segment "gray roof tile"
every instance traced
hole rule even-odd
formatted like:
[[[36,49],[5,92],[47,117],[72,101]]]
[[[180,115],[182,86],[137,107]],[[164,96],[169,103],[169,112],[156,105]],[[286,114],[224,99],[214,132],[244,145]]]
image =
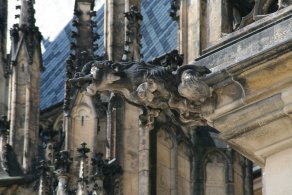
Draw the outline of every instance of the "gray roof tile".
[[[176,48],[176,25],[169,15],[170,4],[170,0],[142,0],[142,10],[143,20],[141,29],[142,37],[142,52],[146,61],[151,59]],[[41,108],[42,110],[63,101],[64,93],[65,63],[66,60],[70,53],[69,44],[72,39],[70,35],[74,27],[71,26],[71,20],[64,29],[54,41],[45,40],[44,43],[46,49],[43,55],[43,62],[46,69],[41,76]],[[103,27],[103,19],[104,7],[101,7],[97,14],[96,20],[98,28],[95,30],[102,36],[98,41],[99,48],[97,52],[98,56],[104,54],[103,41],[104,36]]]

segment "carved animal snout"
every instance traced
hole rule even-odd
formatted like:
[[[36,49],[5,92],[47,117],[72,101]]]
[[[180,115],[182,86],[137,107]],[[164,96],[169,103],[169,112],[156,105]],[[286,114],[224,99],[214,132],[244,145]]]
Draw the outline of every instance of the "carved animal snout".
[[[111,73],[107,75],[106,78],[106,79],[108,83],[112,83],[116,81],[120,80],[120,76],[115,75]]]
[[[148,89],[148,86],[146,82],[141,84],[140,84],[137,89],[136,92],[137,90],[137,95],[139,99],[143,101],[152,102],[154,98],[154,96],[152,92]]]

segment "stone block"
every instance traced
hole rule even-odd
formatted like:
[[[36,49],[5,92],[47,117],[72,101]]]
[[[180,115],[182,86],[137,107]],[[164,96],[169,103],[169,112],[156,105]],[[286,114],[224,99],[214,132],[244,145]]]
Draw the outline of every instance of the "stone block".
[[[159,143],[157,145],[157,162],[158,162],[166,167],[170,168],[171,166],[170,161],[171,163],[171,153],[170,149]]]
[[[263,182],[264,189],[263,194],[268,195],[273,195],[277,194],[286,195],[290,195],[292,192],[292,187],[291,183],[292,171],[291,166],[292,168],[292,148],[288,148],[288,149],[282,151],[278,153],[267,158],[263,176],[264,181]]]
[[[172,188],[171,183],[172,185],[171,180],[171,171],[169,167],[165,167],[165,166],[159,163],[157,165],[157,188],[161,187],[159,188],[170,190]]]
[[[125,170],[122,176],[122,190],[123,194],[128,195],[135,195],[139,194],[138,191],[138,174],[136,173],[130,173],[126,171]]]

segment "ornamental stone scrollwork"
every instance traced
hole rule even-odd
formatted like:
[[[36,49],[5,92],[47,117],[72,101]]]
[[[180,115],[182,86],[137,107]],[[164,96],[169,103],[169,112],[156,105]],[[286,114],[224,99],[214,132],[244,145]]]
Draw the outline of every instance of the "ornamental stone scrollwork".
[[[171,7],[169,13],[170,17],[174,20],[177,21],[175,20],[179,20],[179,14],[180,4],[180,0],[172,0],[171,3]]]
[[[139,32],[140,30],[141,22],[143,19],[143,17],[139,11],[138,7],[133,5],[131,5],[129,9],[130,9],[129,12],[124,13],[126,20],[127,18],[126,33],[125,38],[124,53],[122,57],[122,61],[125,61],[132,60],[134,56],[129,55],[134,52],[132,52],[132,51],[142,46],[140,42],[141,36],[142,36]],[[141,56],[137,56],[135,57],[139,57]]]
[[[279,11],[279,10],[289,6],[292,5],[292,1],[290,0],[246,0],[240,1],[234,0],[230,0],[230,7],[232,7],[232,14],[233,30],[237,30],[254,22],[268,15],[269,14]]]
[[[92,160],[93,171],[93,175],[91,176],[91,180],[94,181],[93,192],[97,194],[105,194],[105,190],[106,192],[107,190],[108,194],[112,194],[109,192],[114,190],[111,188],[117,188],[121,184],[117,183],[115,184],[111,182],[113,178],[117,179],[122,173],[122,169],[117,160],[115,159],[109,160],[105,160],[102,153],[95,153],[94,157],[90,160]]]
[[[38,195],[45,195],[49,193],[50,189],[48,188],[51,186],[47,184],[50,182],[46,181],[49,179],[49,175],[48,174],[50,170],[49,171],[49,167],[46,161],[42,160],[41,162],[40,160],[40,164],[37,168],[39,175],[40,173],[40,177],[39,186]]]
[[[139,123],[140,127],[144,128],[145,129],[150,130],[154,129],[154,124],[155,118],[159,116],[160,112],[160,110],[156,109],[142,109],[140,114],[139,117]]]
[[[147,107],[154,109],[170,110],[180,123],[187,123],[191,121],[200,121],[202,112],[201,106],[212,96],[212,90],[202,79],[205,75],[210,73],[210,70],[203,66],[187,65],[183,65],[177,68],[165,66],[167,67],[158,66],[144,62],[122,62],[116,63],[109,61],[91,61],[85,65],[82,71],[76,74],[69,82],[77,86],[85,86],[86,94],[90,95],[94,95],[98,92],[107,91],[112,91],[123,95],[128,102],[140,106]]]
[[[68,195],[68,183],[69,175],[68,177],[69,169],[69,168],[72,163],[72,158],[70,158],[69,153],[68,151],[60,151],[57,155],[57,157],[55,161],[55,167],[56,171],[55,172],[58,178],[58,185],[56,189],[56,195]]]

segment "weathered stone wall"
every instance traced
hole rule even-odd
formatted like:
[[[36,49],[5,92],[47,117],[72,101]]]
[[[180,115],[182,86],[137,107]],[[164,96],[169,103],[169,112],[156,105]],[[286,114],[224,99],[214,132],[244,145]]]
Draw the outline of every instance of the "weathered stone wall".
[[[282,195],[290,194],[292,190],[292,188],[290,184],[289,179],[292,175],[291,167],[292,163],[291,153],[292,151],[291,147],[289,148],[281,151],[267,158],[263,178],[263,194],[265,195],[284,194]]]
[[[173,186],[172,180],[175,179],[173,174],[170,173],[172,173],[172,169],[175,169],[174,164],[171,159],[172,150],[176,150],[176,148],[174,148],[174,144],[169,136],[164,130],[159,130],[157,133],[157,165],[156,169],[157,173],[156,172],[157,181],[156,186],[157,190],[157,194],[171,194],[171,190],[176,186]]]
[[[36,195],[38,194],[37,190],[34,190],[32,185],[12,185],[8,187],[0,187],[0,194],[7,195]]]
[[[186,145],[182,142],[178,147],[177,142],[172,135],[169,134],[168,130],[164,129],[158,129],[156,135],[156,148],[152,148],[156,151],[156,165],[152,165],[151,167],[155,167],[155,171],[151,170],[152,174],[155,174],[156,180],[155,186],[150,186],[155,189],[157,194],[173,194],[171,195],[180,194],[184,194],[186,195],[191,194],[191,169],[190,152]]]
[[[190,195],[192,194],[191,182],[191,159],[190,148],[187,147],[184,143],[180,143],[178,146],[177,151],[177,168],[174,169],[178,169],[174,171],[177,172],[178,180],[178,184],[177,182],[178,187],[177,194],[181,194]]]
[[[123,128],[121,134],[119,135],[123,136],[116,139],[121,139],[122,145],[117,146],[122,148],[117,148],[118,152],[117,154],[123,170],[122,181],[122,190],[123,194],[135,195],[140,194],[139,191],[139,117],[140,113],[140,109],[127,103],[125,103],[125,109],[123,123]],[[146,164],[148,159],[146,156],[144,159],[140,159]],[[143,186],[146,188],[148,186]]]
[[[225,173],[227,169],[225,160],[221,158],[224,158],[225,157],[219,156],[220,154],[218,156],[216,155],[210,156],[208,160],[209,162],[204,166],[206,166],[205,175],[205,193],[206,195],[210,195],[215,194],[222,195],[226,194],[226,184]]]
[[[80,146],[81,143],[86,142],[89,149],[90,147],[91,152],[88,156],[92,157],[92,154],[98,150],[97,147],[98,141],[105,141],[104,128],[102,134],[99,134],[97,126],[97,117],[95,109],[91,97],[87,96],[84,94],[79,93],[75,102],[71,115],[71,126],[69,150],[76,159],[77,153],[76,148]],[[99,148],[100,152],[104,153],[105,151],[101,151],[101,148]]]

